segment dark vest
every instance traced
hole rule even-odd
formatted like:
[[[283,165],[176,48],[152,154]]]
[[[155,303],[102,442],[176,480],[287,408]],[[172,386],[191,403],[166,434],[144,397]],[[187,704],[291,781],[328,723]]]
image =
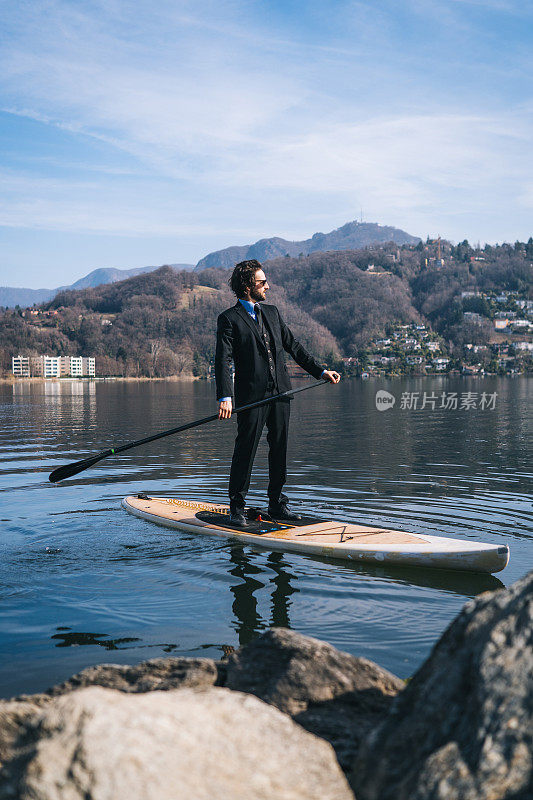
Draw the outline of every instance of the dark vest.
[[[265,323],[259,304],[255,304],[254,309],[256,314],[256,318],[260,333],[266,348],[270,377],[269,383],[266,389],[277,390],[275,354],[275,348],[272,341],[272,335],[267,323]]]

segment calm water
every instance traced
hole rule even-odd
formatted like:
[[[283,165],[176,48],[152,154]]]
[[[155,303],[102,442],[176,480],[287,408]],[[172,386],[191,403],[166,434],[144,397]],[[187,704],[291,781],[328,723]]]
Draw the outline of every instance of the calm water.
[[[0,696],[42,690],[88,665],[104,662],[130,663],[167,654],[220,657],[222,644],[240,645],[274,624],[323,639],[352,654],[369,657],[403,678],[413,673],[466,600],[481,592],[512,583],[533,567],[530,464],[528,458],[533,380],[525,378],[354,381],[313,389],[294,398],[292,413],[288,492],[294,507],[335,518],[510,545],[511,564],[496,576],[355,565],[276,553],[165,529],[127,515],[119,505],[125,495],[141,491],[224,502],[236,422],[216,422],[113,458],[57,487],[47,482],[48,472],[62,464],[214,412],[213,383],[61,383],[4,385],[0,387],[0,514],[1,518],[0,601]],[[441,394],[455,392],[496,393],[495,409],[402,409],[400,399],[402,391]],[[264,503],[266,483],[266,446],[260,443],[249,501]],[[396,406],[387,412],[376,411],[376,390],[385,388],[396,396]]]

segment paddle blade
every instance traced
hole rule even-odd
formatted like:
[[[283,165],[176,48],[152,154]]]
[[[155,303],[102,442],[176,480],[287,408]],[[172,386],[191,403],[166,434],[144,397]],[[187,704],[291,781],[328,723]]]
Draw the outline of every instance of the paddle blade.
[[[89,468],[101,460],[112,454],[113,450],[108,450],[92,457],[65,465],[54,470],[49,476],[49,481],[55,483],[75,475]]]

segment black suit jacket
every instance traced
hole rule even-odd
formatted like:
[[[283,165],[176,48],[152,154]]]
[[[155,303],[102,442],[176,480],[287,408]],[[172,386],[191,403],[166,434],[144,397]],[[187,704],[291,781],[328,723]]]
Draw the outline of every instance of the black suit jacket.
[[[236,304],[218,316],[215,368],[217,398],[233,396],[238,406],[264,399],[270,375],[265,345],[259,331],[259,327],[238,300]],[[261,304],[263,319],[270,330],[275,354],[277,387],[280,393],[292,389],[285,362],[284,352],[288,352],[296,362],[311,375],[319,380],[324,368],[305,349],[294,337],[288,326],[284,323],[275,305]],[[235,366],[235,381],[233,386],[231,367],[232,360]]]

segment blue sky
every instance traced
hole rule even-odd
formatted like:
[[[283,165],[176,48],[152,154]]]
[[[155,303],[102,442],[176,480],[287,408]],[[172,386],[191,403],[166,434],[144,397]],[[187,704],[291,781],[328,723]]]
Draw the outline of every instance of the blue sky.
[[[512,0],[379,0],[372,2],[301,2],[142,0],[6,0],[1,4],[0,139],[2,158],[0,284],[38,288],[70,283],[98,266],[130,267],[196,261],[210,251],[275,235],[295,240],[335,228],[363,213],[364,219],[397,226],[413,234],[494,242],[522,240],[533,234],[532,81],[533,4]]]

